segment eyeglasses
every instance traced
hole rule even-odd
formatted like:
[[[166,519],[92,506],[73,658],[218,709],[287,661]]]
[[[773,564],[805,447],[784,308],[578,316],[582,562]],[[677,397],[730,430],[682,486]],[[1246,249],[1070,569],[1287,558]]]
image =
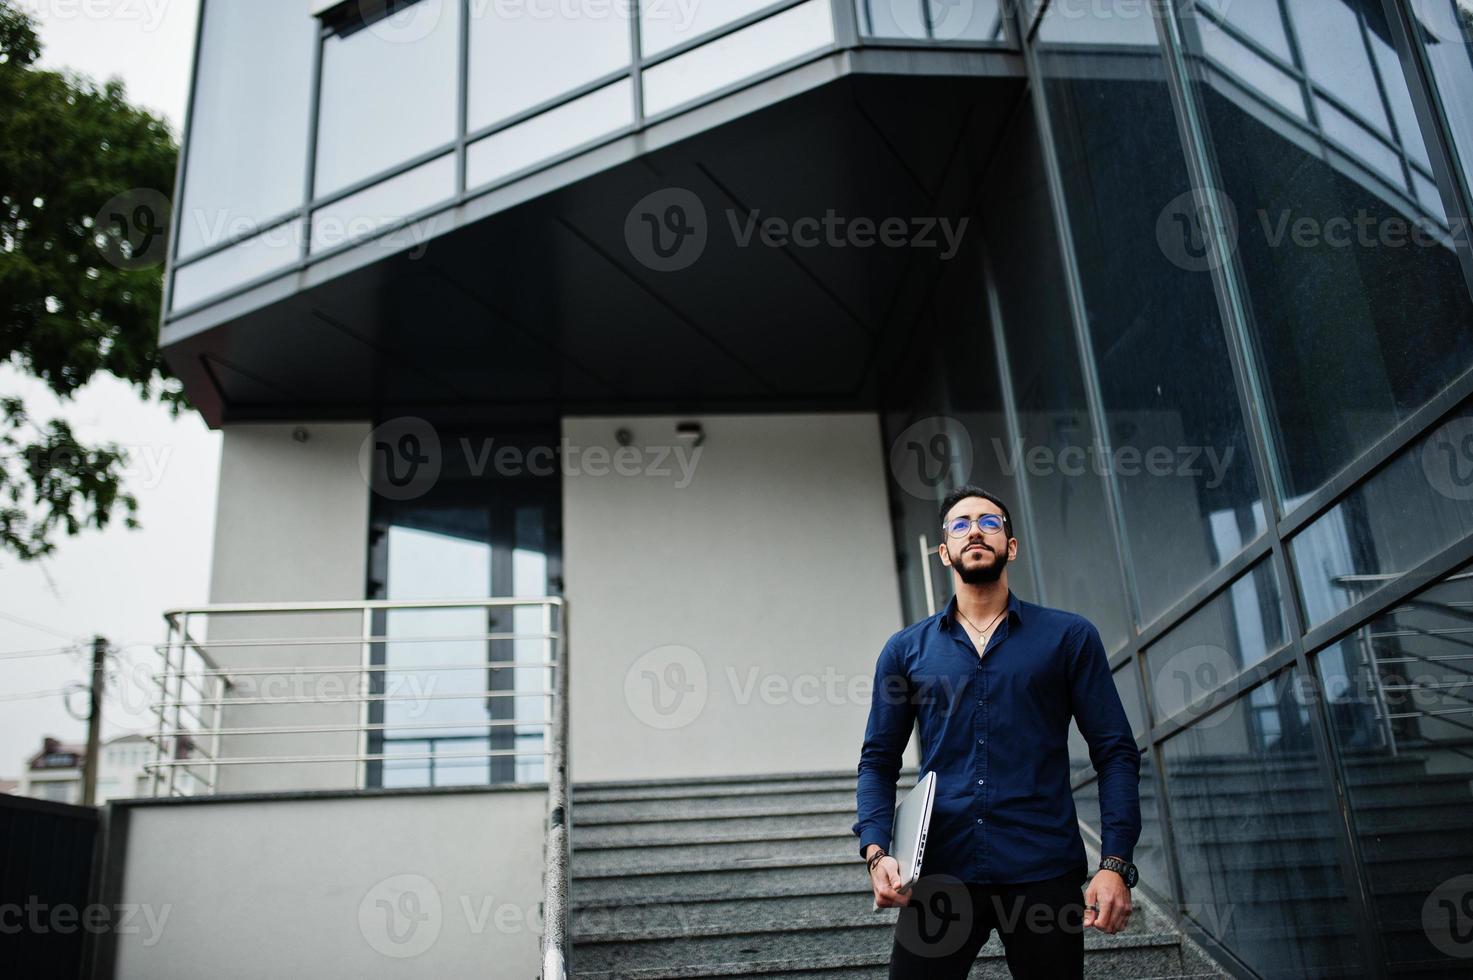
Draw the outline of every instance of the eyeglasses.
[[[950,537],[959,538],[967,535],[974,524],[983,534],[994,533],[1004,530],[1005,524],[1002,516],[991,514],[984,514],[974,519],[959,517],[948,522],[943,526]]]

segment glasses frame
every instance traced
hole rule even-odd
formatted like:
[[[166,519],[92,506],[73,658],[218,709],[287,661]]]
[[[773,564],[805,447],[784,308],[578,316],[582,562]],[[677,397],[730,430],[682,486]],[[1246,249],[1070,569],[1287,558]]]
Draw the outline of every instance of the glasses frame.
[[[970,533],[971,528],[975,526],[984,535],[1001,531],[1011,537],[1008,520],[1000,514],[983,514],[973,518],[958,517],[943,523],[941,527],[944,533],[950,538],[960,538]],[[981,521],[989,519],[998,522],[998,528],[990,529],[982,527]],[[954,533],[951,526],[962,521],[967,521],[966,529]]]

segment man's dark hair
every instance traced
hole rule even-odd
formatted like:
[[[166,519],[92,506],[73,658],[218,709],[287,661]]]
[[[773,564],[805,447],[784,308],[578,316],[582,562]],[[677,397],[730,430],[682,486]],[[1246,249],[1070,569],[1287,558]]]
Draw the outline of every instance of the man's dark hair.
[[[958,487],[947,494],[941,502],[939,520],[944,526],[948,512],[960,501],[970,497],[984,498],[994,504],[1001,512],[1004,523],[1004,532],[1007,538],[1015,537],[1008,507],[998,496],[979,486],[969,484]]]

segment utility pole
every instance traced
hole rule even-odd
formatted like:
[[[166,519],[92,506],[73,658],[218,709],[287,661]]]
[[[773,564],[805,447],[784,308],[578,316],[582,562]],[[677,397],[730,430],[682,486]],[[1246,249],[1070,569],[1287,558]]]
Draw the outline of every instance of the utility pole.
[[[82,806],[95,806],[97,778],[100,758],[100,735],[105,676],[105,660],[107,652],[107,642],[105,637],[98,635],[93,638],[92,659],[92,673],[90,691],[90,709],[83,777]]]

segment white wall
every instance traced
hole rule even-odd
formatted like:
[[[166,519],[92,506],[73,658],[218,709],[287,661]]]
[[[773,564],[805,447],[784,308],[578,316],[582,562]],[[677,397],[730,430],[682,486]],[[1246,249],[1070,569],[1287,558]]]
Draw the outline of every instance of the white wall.
[[[570,605],[571,763],[574,781],[822,770],[854,770],[858,763],[876,657],[885,639],[902,625],[884,482],[885,464],[878,421],[872,414],[699,417],[706,434],[698,455],[667,458],[661,475],[655,447],[674,447],[675,418],[565,418],[563,433],[570,463],[563,486],[565,590]],[[615,470],[616,431],[624,426],[633,436],[622,476]],[[589,447],[602,447],[610,457],[587,456]]]
[[[137,910],[117,933],[116,977],[144,980],[179,978],[410,978],[499,977],[532,979],[539,971],[545,789],[531,788],[460,793],[214,803],[183,801],[127,807],[126,869],[117,902]]]
[[[238,425],[224,426],[210,599],[211,603],[270,602],[359,599],[365,595],[369,490],[359,468],[359,451],[371,428],[366,422]],[[210,641],[256,638],[359,636],[362,617],[346,614],[219,616],[207,624]],[[347,788],[357,784],[357,768],[350,764],[221,766],[219,790],[226,792],[304,788]],[[270,647],[209,647],[221,666],[272,667],[358,665],[363,660],[361,643]],[[351,734],[238,736],[222,746],[222,756],[345,755],[359,752],[359,736]],[[226,709],[223,720],[228,727],[356,724],[360,708],[351,704],[306,704]],[[279,678],[254,678],[256,694],[267,696],[343,696],[360,681],[357,673],[311,675],[311,686],[305,687],[284,672]],[[298,427],[307,430],[306,442],[292,438]]]

